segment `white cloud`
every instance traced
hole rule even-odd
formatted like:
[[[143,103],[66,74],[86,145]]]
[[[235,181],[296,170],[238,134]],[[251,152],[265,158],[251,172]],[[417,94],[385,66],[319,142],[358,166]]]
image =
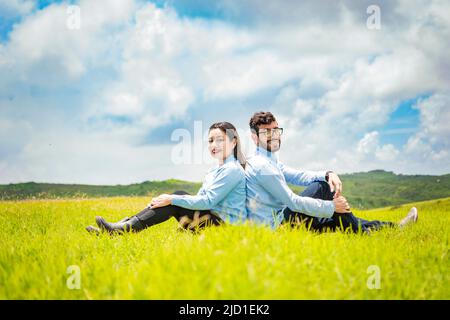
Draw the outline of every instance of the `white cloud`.
[[[365,155],[373,154],[377,149],[379,141],[379,135],[377,131],[373,131],[373,132],[368,133],[359,141],[357,151],[362,154]]]
[[[6,159],[8,158],[12,158],[19,153],[28,140],[33,134],[33,130],[32,126],[29,121],[25,120],[20,120],[12,121],[8,119],[4,118],[0,118],[0,158]]]
[[[21,23],[16,25],[10,35],[10,41],[4,49],[4,62],[9,68],[14,70],[15,75],[18,80],[34,85],[56,87],[77,79],[86,74],[89,68],[103,64],[113,52],[112,47],[116,33],[108,34],[110,28],[118,28],[131,17],[134,9],[134,0],[120,1],[116,0],[112,1],[99,0],[94,2],[90,1],[81,1],[79,5],[81,17],[80,29],[68,29],[67,22],[71,13],[67,11],[68,4],[53,4],[42,10],[37,11],[34,15],[27,16]]]
[[[389,163],[396,160],[399,154],[399,151],[391,144],[387,144],[380,147],[376,150],[376,157],[383,162],[389,162]]]
[[[358,143],[358,149],[357,147],[358,156],[362,156],[362,161],[366,161],[373,157],[375,161],[376,159],[381,166],[383,162],[389,163],[396,160],[397,156],[399,155],[399,151],[391,144],[380,145],[379,138],[379,134],[377,131],[373,131],[366,134]]]
[[[450,150],[450,130],[449,126],[450,120],[450,93],[438,93],[420,101],[415,106],[420,112],[421,123],[418,132],[410,138],[405,146],[405,152],[422,163],[435,163],[448,168],[450,167],[450,156],[448,150]]]
[[[189,85],[184,81],[181,73],[173,65],[177,52],[181,50],[176,29],[181,28],[182,23],[178,22],[171,9],[157,9],[152,3],[142,7],[136,11],[136,25],[128,28],[121,38],[121,45],[123,49],[123,53],[118,70],[118,80],[106,85],[98,100],[93,102],[93,108],[88,112],[87,117],[99,117],[103,115],[128,116],[133,119],[132,126],[141,127],[143,134],[150,129],[164,124],[184,114],[189,106],[194,100],[194,95]]]
[[[36,134],[29,139],[19,155],[15,157],[13,162],[8,160],[0,165],[0,183],[37,181],[35,182],[68,183],[125,184],[140,182],[147,180],[162,180],[167,178],[167,172],[185,172],[182,178],[194,181],[198,180],[198,176],[203,176],[207,171],[209,167],[202,165],[188,165],[174,164],[170,158],[171,146],[156,145],[152,146],[133,146],[121,139],[115,139],[118,134],[113,135],[103,134],[82,134],[78,132],[65,132],[64,136],[59,136],[48,133]]]

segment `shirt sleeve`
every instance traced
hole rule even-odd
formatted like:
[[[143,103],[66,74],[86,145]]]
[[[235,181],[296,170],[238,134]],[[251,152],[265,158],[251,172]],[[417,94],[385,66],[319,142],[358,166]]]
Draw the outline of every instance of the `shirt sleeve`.
[[[203,194],[191,195],[185,195],[174,197],[171,204],[181,207],[194,210],[209,210],[222,201],[238,184],[245,177],[240,173],[238,168],[228,167],[219,169],[212,185],[208,188],[203,190]]]
[[[259,184],[269,193],[275,198],[280,200],[285,205],[295,212],[299,212],[307,214],[311,216],[322,218],[330,218],[334,212],[334,205],[333,201],[322,200],[309,197],[303,197],[296,194],[289,188],[287,184],[282,178],[281,173],[263,174],[257,172],[256,177]]]
[[[287,182],[295,185],[302,186],[306,186],[310,184],[315,181],[326,181],[325,174],[326,176],[326,171],[307,171],[297,170],[289,167],[280,162],[279,161],[278,165],[282,172]]]

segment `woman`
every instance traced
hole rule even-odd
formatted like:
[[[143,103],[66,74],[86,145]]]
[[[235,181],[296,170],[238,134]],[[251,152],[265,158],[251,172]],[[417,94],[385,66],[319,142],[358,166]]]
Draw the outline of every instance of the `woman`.
[[[89,232],[98,233],[103,230],[112,233],[122,233],[128,231],[138,232],[150,226],[164,222],[172,217],[176,218],[184,229],[193,230],[210,225],[218,225],[225,222],[233,224],[246,219],[245,203],[246,199],[245,169],[245,159],[242,153],[240,141],[236,128],[228,122],[214,123],[209,129],[208,142],[209,153],[218,161],[218,166],[208,173],[201,188],[196,195],[189,195],[185,192],[179,191],[171,195],[163,194],[153,199],[147,208],[130,218],[126,218],[116,223],[110,223],[100,216],[96,217],[96,222],[100,229],[90,226],[86,228]]]

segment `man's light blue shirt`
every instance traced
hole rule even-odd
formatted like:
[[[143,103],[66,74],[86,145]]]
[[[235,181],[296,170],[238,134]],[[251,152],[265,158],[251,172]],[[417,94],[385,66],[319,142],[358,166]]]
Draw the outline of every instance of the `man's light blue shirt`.
[[[334,202],[298,196],[289,188],[288,183],[301,186],[306,186],[315,181],[325,181],[325,171],[302,171],[293,169],[286,166],[278,160],[275,154],[264,149],[258,147],[254,156],[250,157],[247,162],[245,171],[247,191],[247,199],[246,204],[248,219],[253,222],[268,224],[274,229],[283,221],[283,210],[287,207],[296,212],[301,212],[314,217],[331,217],[334,212]]]
[[[231,154],[224,162],[224,164],[213,169],[208,172],[200,189],[196,195],[179,195],[174,197],[171,204],[193,210],[209,210],[215,213],[223,220],[229,223],[233,224],[245,221],[247,216],[245,203],[246,197],[245,173],[243,168],[237,160]]]

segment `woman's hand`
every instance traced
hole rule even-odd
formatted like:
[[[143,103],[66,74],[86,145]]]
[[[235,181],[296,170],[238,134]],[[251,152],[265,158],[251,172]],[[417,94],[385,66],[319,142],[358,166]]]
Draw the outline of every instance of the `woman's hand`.
[[[153,209],[170,205],[172,201],[172,195],[167,194],[163,194],[155,198],[153,198],[149,205],[149,207]]]

